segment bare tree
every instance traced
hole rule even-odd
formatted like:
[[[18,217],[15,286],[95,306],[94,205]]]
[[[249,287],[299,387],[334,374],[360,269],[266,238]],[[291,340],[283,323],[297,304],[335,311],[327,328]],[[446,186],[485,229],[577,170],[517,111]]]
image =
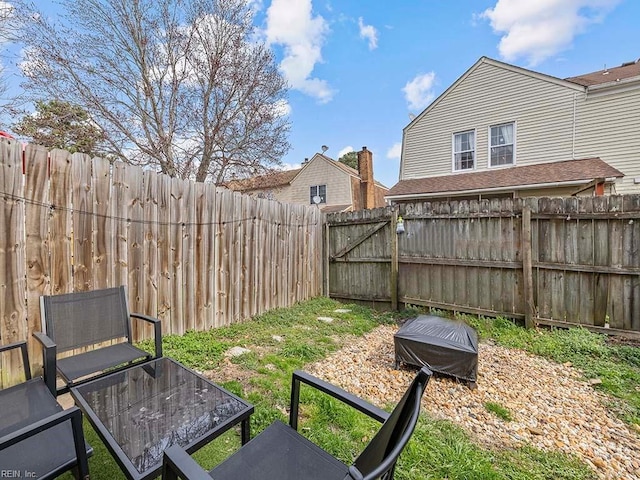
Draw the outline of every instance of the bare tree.
[[[13,3],[0,0],[0,122],[7,125],[11,123],[13,117],[19,110],[19,106],[23,99],[19,93],[14,92],[10,92],[9,79],[11,75],[11,69],[6,67],[14,60],[14,53],[10,47],[18,35],[19,23]]]
[[[25,89],[40,99],[60,99],[82,107],[106,134],[110,155],[142,165],[157,165],[161,171],[172,176],[219,183],[228,177],[259,173],[280,164],[280,159],[288,150],[288,121],[282,107],[286,102],[286,83],[278,71],[272,52],[255,37],[252,13],[245,0],[60,0],[66,15],[54,21],[37,12],[31,4],[21,17],[31,19],[25,23],[22,36],[27,45],[23,70],[26,77]]]

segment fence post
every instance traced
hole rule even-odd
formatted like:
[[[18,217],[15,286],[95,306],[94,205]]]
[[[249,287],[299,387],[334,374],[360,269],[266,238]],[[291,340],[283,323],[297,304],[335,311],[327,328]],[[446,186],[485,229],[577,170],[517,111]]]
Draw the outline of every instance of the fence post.
[[[525,319],[525,324],[526,328],[530,328],[535,327],[534,316],[535,318],[535,305],[533,293],[532,262],[531,231],[531,207],[524,204],[522,214],[522,247],[524,291]]]
[[[330,251],[330,225],[325,216],[323,219],[325,223],[324,226],[324,244],[323,267],[323,284],[324,296],[330,297],[329,284],[329,273],[330,265],[329,261]]]
[[[398,310],[398,235],[396,232],[396,228],[398,217],[398,210],[394,208],[392,215],[390,224],[391,246],[390,287],[391,307],[393,311]]]

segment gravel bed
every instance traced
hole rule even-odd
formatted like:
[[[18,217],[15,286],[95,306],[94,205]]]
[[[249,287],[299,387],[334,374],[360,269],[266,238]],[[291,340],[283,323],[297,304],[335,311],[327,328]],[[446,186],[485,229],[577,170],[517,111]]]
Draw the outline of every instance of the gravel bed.
[[[527,443],[544,450],[558,450],[577,456],[590,465],[601,479],[640,479],[640,433],[632,430],[608,411],[604,404],[605,396],[595,391],[570,364],[557,364],[519,350],[505,348],[483,341],[479,346],[478,388],[472,391],[463,383],[444,377],[433,378],[424,394],[423,407],[434,418],[451,420],[465,429],[479,443],[490,448],[511,448]],[[398,328],[384,325],[378,328],[327,358],[308,367],[308,371],[380,406],[398,401],[415,374],[415,369],[394,369],[393,335]],[[512,421],[504,421],[485,409],[484,402],[495,402],[510,410]]]

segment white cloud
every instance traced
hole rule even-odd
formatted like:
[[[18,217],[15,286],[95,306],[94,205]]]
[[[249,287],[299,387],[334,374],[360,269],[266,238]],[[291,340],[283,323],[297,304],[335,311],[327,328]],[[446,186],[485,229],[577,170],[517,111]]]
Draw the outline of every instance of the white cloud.
[[[428,73],[419,75],[407,83],[403,89],[410,110],[423,110],[435,97],[433,89],[435,81],[435,72],[430,72]]]
[[[601,22],[606,14],[621,0],[498,0],[493,8],[488,8],[477,17],[488,19],[495,33],[503,34],[499,44],[500,55],[509,62],[524,57],[531,67],[570,47],[574,37],[583,32],[591,24]]]
[[[322,103],[330,101],[335,93],[325,80],[311,77],[315,65],[322,61],[322,47],[329,30],[328,24],[323,17],[319,15],[313,16],[311,0],[273,0],[267,11],[266,39],[269,44],[283,45],[284,51],[284,57],[280,64],[280,68],[292,88],[299,90],[317,99]]]
[[[300,163],[283,163],[282,166],[282,170],[286,171],[291,170],[298,169],[302,167],[302,164]]]
[[[396,142],[387,152],[386,157],[389,159],[398,160],[401,158],[401,154],[402,144],[401,142]]]
[[[378,31],[371,25],[365,25],[362,17],[359,17],[358,22],[360,38],[368,40],[369,49],[373,50],[377,48],[378,35]]]
[[[353,152],[354,150],[355,149],[351,146],[346,146],[338,152],[337,158],[339,159],[340,158],[344,155],[350,152]]]

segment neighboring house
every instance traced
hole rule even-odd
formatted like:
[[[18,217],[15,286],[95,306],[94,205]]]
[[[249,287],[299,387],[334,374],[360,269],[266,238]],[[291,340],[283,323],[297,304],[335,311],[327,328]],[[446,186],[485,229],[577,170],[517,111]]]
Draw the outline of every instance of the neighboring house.
[[[395,202],[423,199],[452,199],[504,197],[590,195],[640,192],[640,62],[630,62],[617,67],[566,79],[558,78],[482,57],[404,129],[399,182],[389,190],[386,199]]]
[[[385,206],[384,197],[388,191],[387,187],[374,180],[372,153],[365,147],[358,153],[358,171],[319,153],[304,162],[301,169],[274,172],[266,175],[227,182],[224,186],[232,190],[287,203],[316,204],[325,212],[337,212],[375,208]]]

